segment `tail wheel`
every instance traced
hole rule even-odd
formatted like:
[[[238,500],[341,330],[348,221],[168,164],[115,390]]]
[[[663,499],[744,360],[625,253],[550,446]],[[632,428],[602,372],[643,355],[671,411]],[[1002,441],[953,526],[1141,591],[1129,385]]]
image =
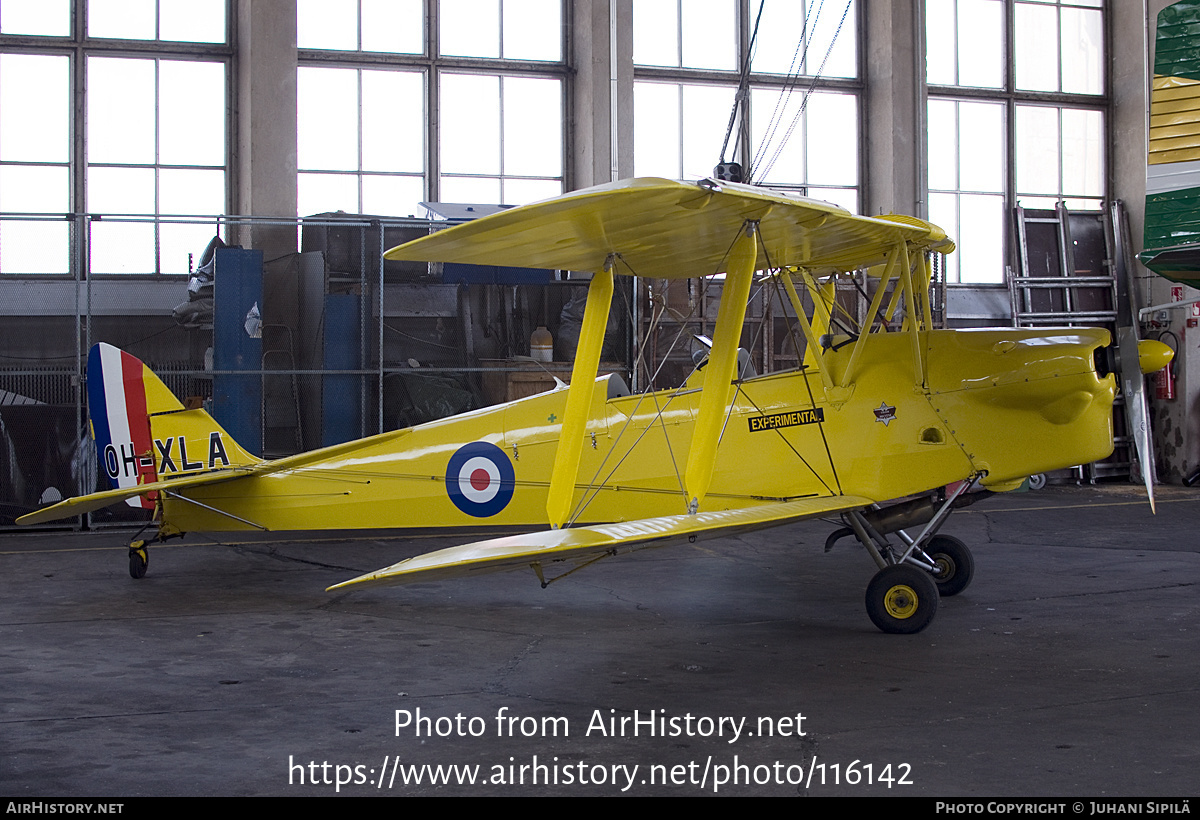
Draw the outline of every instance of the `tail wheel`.
[[[922,631],[931,623],[937,611],[939,596],[937,586],[929,573],[908,565],[892,565],[880,570],[872,579],[867,588],[865,599],[867,612],[873,623],[883,632],[893,634],[912,634]]]
[[[148,563],[148,550],[145,546],[145,542],[140,541],[130,546],[129,553],[129,572],[131,577],[135,579],[140,579],[144,577],[147,571]]]
[[[946,597],[955,595],[967,588],[973,578],[974,564],[972,553],[964,542],[952,536],[939,534],[932,537],[924,550],[940,571],[937,575],[932,576],[935,582],[940,595]]]

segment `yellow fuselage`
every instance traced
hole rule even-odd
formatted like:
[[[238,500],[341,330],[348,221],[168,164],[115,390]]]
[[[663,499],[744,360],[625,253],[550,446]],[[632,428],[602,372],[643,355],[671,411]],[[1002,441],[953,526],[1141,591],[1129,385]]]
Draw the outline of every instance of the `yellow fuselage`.
[[[823,377],[813,368],[763,376],[741,382],[721,434],[712,481],[701,510],[733,509],[812,495],[854,494],[881,501],[921,492],[983,472],[985,485],[1006,490],[1027,475],[1100,459],[1112,452],[1113,377],[1095,372],[1094,351],[1110,342],[1107,331],[1087,329],[932,331],[918,334],[922,362],[917,366],[910,333],[873,334],[867,341],[848,387],[826,393]],[[307,454],[285,471],[188,489],[186,496],[230,515],[170,497],[164,498],[164,522],[179,531],[247,529],[232,515],[269,530],[494,526],[544,527],[547,523],[546,500],[568,392],[561,390]],[[688,512],[683,482],[704,371],[679,390],[608,398],[604,383],[594,391],[578,473],[571,523],[623,521]],[[838,384],[854,346],[823,352],[820,363]],[[512,476],[497,492],[496,474]],[[494,447],[463,449],[479,441]]]

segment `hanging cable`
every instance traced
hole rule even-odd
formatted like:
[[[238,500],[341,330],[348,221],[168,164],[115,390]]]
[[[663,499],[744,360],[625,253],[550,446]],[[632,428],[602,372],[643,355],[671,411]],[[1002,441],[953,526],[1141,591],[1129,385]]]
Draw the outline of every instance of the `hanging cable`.
[[[781,109],[799,81],[800,67],[804,64],[810,39],[810,20],[814,30],[825,0],[821,0],[814,17],[813,6],[818,0],[811,0],[805,11],[800,36],[785,78],[785,81],[770,117],[762,139],[752,158],[751,166],[747,171],[747,179],[753,178],[753,171],[763,158],[778,126],[782,119]]]
[[[747,176],[748,179],[762,181],[768,175],[784,149],[806,109],[808,101],[821,79],[822,74],[846,20],[853,0],[847,0],[843,12],[820,65],[812,78],[797,110],[782,139],[771,155],[764,168],[759,172],[759,158],[765,154],[778,122],[774,122],[769,135],[765,137],[756,153],[756,160]],[[799,74],[789,75],[789,81],[781,92],[780,101],[791,94],[799,80]],[[806,54],[812,39],[811,33],[803,49]],[[816,28],[817,21],[814,17],[812,29]],[[819,19],[821,5],[816,12]],[[777,101],[776,112],[781,107]]]
[[[739,105],[744,113],[748,93],[750,69],[756,44],[757,36],[766,0],[760,0],[760,4],[753,29],[751,38],[744,56],[739,83],[730,116],[719,159],[719,165],[725,165],[728,146],[738,117]],[[735,142],[735,154],[739,143]]]

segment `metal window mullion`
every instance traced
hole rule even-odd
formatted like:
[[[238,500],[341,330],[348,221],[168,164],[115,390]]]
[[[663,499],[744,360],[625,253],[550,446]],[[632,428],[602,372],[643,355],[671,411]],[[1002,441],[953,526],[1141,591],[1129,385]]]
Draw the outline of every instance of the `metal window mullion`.
[[[153,56],[154,72],[154,161],[153,165],[154,179],[154,274],[161,274],[161,248],[159,215],[161,215],[160,177],[161,149],[161,114],[160,109],[161,89],[160,66],[161,58]],[[156,36],[157,34],[157,2],[156,4]]]
[[[498,130],[499,152],[499,173],[500,203],[504,203],[505,175],[505,104],[504,75],[498,75],[498,92],[499,98],[498,102],[499,116]]]
[[[676,54],[676,67],[681,68],[684,66],[682,57],[683,19],[682,4],[684,0],[676,0],[677,26],[675,42]],[[681,159],[681,167],[682,165],[682,157]]]
[[[678,175],[677,179],[683,180],[684,148],[684,124],[685,118],[683,108],[684,104],[683,83],[676,83],[678,105],[677,124],[678,132],[677,144],[679,151],[678,166],[677,164]]]
[[[240,152],[238,140],[240,125],[240,107],[238,99],[238,73],[240,69],[240,61],[227,57],[223,62],[225,69],[224,76],[225,105],[224,110],[225,122],[223,130],[225,137],[224,169],[225,187],[225,208],[234,212],[241,210],[242,204],[240,200]],[[226,4],[226,44],[236,43],[238,15],[231,5]],[[229,239],[227,234],[223,239]]]
[[[1004,154],[1004,227],[1002,231],[1003,253],[1007,268],[1011,266],[1007,263],[1014,260],[1014,241],[1011,228],[1013,210],[1017,203],[1016,182],[1016,103],[1014,97],[1016,86],[1016,45],[1015,0],[1007,0],[1004,4],[1004,40],[1003,47],[1005,58],[1004,94],[1005,112],[1004,135],[1005,139]]]
[[[736,124],[737,131],[736,144],[740,143],[738,150],[730,159],[739,163],[743,169],[749,168],[750,159],[748,147],[751,139],[749,134],[750,88],[749,80],[752,56],[750,52],[750,42],[752,35],[751,18],[754,16],[750,9],[751,0],[741,0],[737,7],[737,30],[738,56],[737,67],[739,75],[744,73],[747,79],[746,86],[746,97],[739,102],[736,96],[741,90],[740,80],[735,93],[735,106],[739,106],[739,120]],[[722,155],[721,162],[726,159]]]
[[[1062,64],[1063,60],[1062,25],[1062,8],[1060,3],[1055,5],[1056,17],[1057,79],[1057,85],[1056,90],[1063,92],[1063,77]]]
[[[1005,139],[1004,154],[1005,158],[1004,181],[1004,217],[1006,227],[1011,226],[1012,214],[1018,202],[1016,183],[1016,101],[1010,96],[1005,102],[1005,116],[1004,133]],[[1003,233],[1003,249],[1006,262],[1014,260],[1014,240],[1011,235],[1014,231],[1005,229]],[[1016,267],[1007,264],[1006,267]]]
[[[427,22],[426,39],[427,56],[430,61],[425,70],[426,100],[427,107],[425,144],[426,166],[425,172],[427,201],[438,201],[440,194],[440,78],[441,70],[437,62],[440,55],[439,15],[438,0],[426,0],[426,18]]]
[[[1056,107],[1057,120],[1058,168],[1057,188],[1059,201],[1062,201],[1064,194],[1064,166],[1063,133],[1063,107]],[[1064,275],[1069,275],[1069,273],[1064,271]],[[1064,265],[1066,260],[1064,255]]]
[[[504,43],[505,38],[504,25],[504,0],[498,0],[498,45],[497,53],[502,60],[505,56]]]
[[[365,172],[363,158],[363,69],[356,69],[357,113],[356,135],[357,197],[359,214],[364,212],[363,193],[363,177]],[[360,16],[359,26],[360,36],[360,48],[361,46],[361,14]]]
[[[913,120],[916,132],[914,138],[916,142],[914,177],[916,184],[914,211],[919,218],[929,219],[929,205],[928,108],[928,73],[926,65],[927,31],[925,1],[921,0],[916,6],[917,10],[912,19],[914,41],[917,45],[913,54],[913,75],[916,85],[914,100]],[[860,142],[859,163],[859,212],[863,211],[862,181],[868,174],[865,157],[867,153],[865,130],[861,125],[858,129]],[[864,39],[866,35],[856,37],[856,44]],[[859,75],[865,74],[865,70],[860,66]],[[861,20],[864,15],[857,13],[856,7],[856,16]],[[862,112],[858,111],[858,120],[862,119]],[[957,30],[954,36],[957,44]],[[860,56],[860,65],[864,59]]]
[[[76,46],[68,57],[70,61],[70,107],[68,126],[70,130],[69,168],[70,190],[69,208],[74,213],[83,213],[87,208],[86,176],[87,172],[87,149],[86,134],[87,120],[85,95],[87,62],[86,55],[81,47]],[[78,232],[70,263],[75,269],[75,277],[77,281],[87,277],[85,250],[86,243]],[[86,5],[86,0],[76,0],[82,5]]]
[[[74,421],[78,425],[84,417],[86,381],[86,351],[90,349],[91,322],[90,317],[90,278],[87,264],[88,232],[86,219],[81,213],[86,202],[86,110],[85,106],[86,62],[81,45],[84,35],[84,20],[88,0],[74,0],[69,9],[73,44],[69,52],[68,122],[70,145],[68,151],[69,207],[74,215],[70,221],[68,265],[75,283],[75,366],[76,380],[74,391],[76,413]],[[77,490],[81,493],[90,492],[93,488],[85,486],[82,474],[77,480]],[[91,517],[85,514],[81,519],[86,523]],[[84,278],[88,291],[83,293]]]
[[[378,374],[377,395],[377,433],[384,433],[384,285],[385,263],[384,255],[386,248],[385,226],[381,221],[377,221],[379,242],[378,249],[378,256],[379,264],[376,296],[377,312],[377,370]],[[366,315],[365,305],[361,314]]]
[[[1006,75],[1004,79],[1004,89],[1009,94],[1015,93],[1016,73],[1016,53],[1015,42],[1016,38],[1015,21],[1015,0],[1006,0],[1004,5],[1005,23],[1004,29],[1005,33],[1005,41],[1002,45],[1005,55],[1005,67]]]
[[[951,47],[954,63],[954,67],[953,76],[955,85],[959,85],[961,79],[959,75],[959,61],[960,57],[959,38],[960,15],[959,12],[961,0],[953,0],[954,4],[953,16],[954,15]]]

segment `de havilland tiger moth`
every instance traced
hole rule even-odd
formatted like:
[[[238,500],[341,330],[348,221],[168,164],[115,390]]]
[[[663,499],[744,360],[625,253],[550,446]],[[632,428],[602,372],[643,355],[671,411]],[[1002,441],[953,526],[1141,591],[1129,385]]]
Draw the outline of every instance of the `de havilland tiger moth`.
[[[938,532],[951,510],[980,495],[966,490],[1012,491],[1028,476],[1104,458],[1113,450],[1112,409],[1116,385],[1110,334],[1101,328],[934,330],[929,295],[932,255],[952,252],[954,243],[935,225],[908,216],[861,217],[829,203],[735,183],[633,179],[590,188],[450,227],[387,251],[386,259],[532,267],[592,273],[570,387],[274,461],[244,451],[203,409],[187,409],[137,358],[103,343],[92,349],[88,365],[89,412],[98,455],[113,489],[66,500],[21,517],[20,524],[51,521],[121,502],[153,508],[158,541],[192,532],[504,526],[531,531],[430,552],[331,587],[338,590],[529,568],[544,585],[604,556],[837,515],[878,566],[865,591],[868,615],[886,633],[916,633],[932,622],[941,596],[960,593],[971,580],[974,559],[962,541]],[[631,395],[619,376],[596,376],[616,276],[670,279],[723,275],[722,295],[708,357],[681,386]],[[806,351],[799,368],[757,376],[738,368],[739,341],[754,282],[778,286],[793,310]],[[857,327],[836,312],[835,280],[864,269],[876,281],[866,320]],[[1142,341],[1137,349],[1142,372],[1158,370],[1171,356],[1164,344]],[[130,544],[131,575],[146,573],[147,541]]]

